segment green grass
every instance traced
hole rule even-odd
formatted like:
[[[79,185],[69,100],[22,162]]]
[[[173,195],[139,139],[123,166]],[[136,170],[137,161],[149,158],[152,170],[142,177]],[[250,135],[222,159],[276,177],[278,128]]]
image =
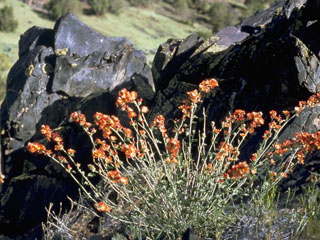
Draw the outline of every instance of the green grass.
[[[107,36],[118,36],[128,38],[138,49],[143,50],[146,54],[148,63],[151,64],[155,53],[159,45],[163,43],[170,38],[183,38],[194,32],[210,32],[209,28],[194,23],[193,26],[176,21],[170,18],[156,13],[155,8],[159,5],[155,5],[150,9],[144,9],[127,7],[121,11],[120,15],[107,14],[101,17],[91,16],[81,14],[79,17],[81,21]],[[48,19],[44,13],[40,14],[35,11],[28,5],[16,0],[6,0],[0,2],[0,8],[6,5],[13,6],[15,17],[19,23],[17,30],[11,33],[0,32],[0,53],[7,55],[13,64],[18,58],[18,43],[21,35],[30,28],[34,26],[49,28],[53,28],[55,22]],[[0,104],[4,96],[0,94]]]
[[[127,38],[136,45],[137,48],[143,50],[147,53],[149,62],[151,61],[153,56],[150,55],[150,49],[156,51],[159,45],[163,43],[170,38],[183,38],[197,31],[209,31],[209,29],[199,25],[191,26],[187,24],[180,23],[169,18],[158,14],[148,9],[141,9],[129,7],[119,15],[106,14],[104,17],[98,18],[94,16],[89,16],[83,15],[79,17],[83,22],[87,24],[103,34],[109,36],[122,36]]]
[[[152,50],[156,50],[160,44],[165,42],[168,38],[183,38],[194,32],[203,31],[211,31],[207,28],[196,24],[193,26],[186,24],[180,23],[169,18],[158,14],[153,10],[129,7],[122,10],[120,15],[107,14],[102,17],[84,15],[80,15],[79,18],[86,24],[92,27],[103,34],[109,36],[122,36],[127,38],[136,45],[137,48],[145,51],[148,53]],[[33,26],[37,26],[49,28],[53,28],[54,22],[47,19],[43,18],[29,6],[17,0],[8,0],[0,2],[0,7],[7,5],[14,7],[14,13],[19,23],[18,29],[13,33],[6,33],[0,32],[0,51],[8,55],[11,60],[14,61],[18,58],[18,42],[21,34],[22,34],[28,29]],[[152,56],[148,55],[148,59],[150,62]]]
[[[16,61],[18,57],[18,42],[20,38],[20,35],[24,33],[28,29],[35,25],[43,27],[52,28],[54,24],[54,22],[47,20],[42,18],[27,5],[17,0],[7,0],[0,2],[0,8],[6,5],[12,6],[14,9],[14,13],[15,17],[19,23],[19,25],[17,29],[14,33],[10,33],[0,32],[0,52],[5,53],[9,57],[12,62]]]
[[[143,50],[146,54],[148,63],[151,64],[155,52],[159,45],[163,43],[170,38],[183,38],[194,32],[210,32],[210,29],[197,24],[191,25],[180,23],[168,17],[157,14],[153,9],[140,9],[131,7],[127,7],[122,11],[120,15],[107,14],[101,17],[82,15],[78,16],[81,21],[107,36],[119,36],[128,38],[137,48]],[[50,20],[43,14],[42,15],[33,10],[30,6],[17,0],[0,1],[0,8],[6,5],[13,6],[15,17],[19,23],[17,30],[11,33],[0,32],[0,52],[8,56],[12,64],[18,59],[18,43],[21,35],[30,28],[34,26],[38,26],[52,29],[55,22]],[[4,97],[3,90],[0,94],[0,104]],[[3,88],[5,79],[0,79]]]

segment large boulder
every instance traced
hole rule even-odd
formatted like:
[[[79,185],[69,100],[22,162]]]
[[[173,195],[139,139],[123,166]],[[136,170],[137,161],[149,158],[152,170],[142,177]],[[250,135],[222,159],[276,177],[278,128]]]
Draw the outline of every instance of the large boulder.
[[[172,119],[177,116],[180,110],[177,108],[186,97],[186,91],[192,90],[203,80],[209,78],[216,78],[219,82],[219,88],[201,103],[200,109],[206,107],[208,119],[219,123],[228,113],[238,109],[243,109],[247,111],[262,111],[266,117],[270,110],[293,110],[300,100],[306,100],[310,95],[320,92],[320,38],[318,32],[320,25],[320,1],[296,0],[284,0],[264,11],[259,12],[238,25],[225,28],[209,39],[205,40],[191,36],[184,39],[171,39],[160,46],[153,62],[152,70],[157,93],[151,109],[154,116],[160,112],[168,119]],[[295,121],[289,124],[286,130],[280,135],[280,140],[293,138],[295,133],[304,131],[313,132],[320,130],[319,119],[319,107],[305,109]],[[302,168],[296,173],[295,180],[284,186],[293,186],[298,183],[302,183],[309,175],[309,170],[320,171],[320,163],[315,153],[306,164],[306,168]],[[251,153],[255,150],[264,129],[261,129],[253,139],[242,150],[244,159],[250,158]]]
[[[170,40],[159,48],[154,60],[152,69],[155,85],[162,87],[157,89],[157,93],[152,110],[156,113],[161,112],[170,118],[176,114],[179,101],[185,97],[185,91],[193,88],[204,79],[214,77],[219,80],[220,86],[215,96],[204,102],[207,106],[210,119],[219,120],[227,113],[235,109],[240,108],[250,111],[262,111],[266,114],[270,109],[280,110],[286,108],[292,108],[298,101],[304,99],[320,90],[320,55],[319,46],[320,39],[317,33],[320,24],[318,12],[320,8],[319,1],[309,1],[303,0],[281,2],[267,10],[258,13],[238,25],[224,29],[215,36],[205,41],[201,39],[189,38],[181,40]]]
[[[146,63],[146,58],[142,52],[135,49],[130,41],[124,38],[117,37],[106,37],[90,28],[81,22],[72,14],[68,14],[60,19],[55,25],[54,29],[32,28],[22,35],[19,44],[19,59],[12,68],[7,78],[7,95],[1,107],[1,143],[2,149],[1,153],[6,181],[1,187],[0,210],[0,232],[12,236],[32,229],[45,220],[46,214],[45,208],[52,202],[56,203],[65,201],[67,195],[74,197],[77,193],[76,188],[65,173],[58,168],[47,159],[30,156],[25,149],[27,142],[40,139],[39,132],[42,124],[48,124],[54,128],[67,123],[70,112],[79,110],[91,116],[96,111],[112,114],[116,112],[114,103],[119,89],[123,87],[138,91],[147,101],[151,101],[154,95],[151,70]],[[71,140],[76,138],[68,135]]]

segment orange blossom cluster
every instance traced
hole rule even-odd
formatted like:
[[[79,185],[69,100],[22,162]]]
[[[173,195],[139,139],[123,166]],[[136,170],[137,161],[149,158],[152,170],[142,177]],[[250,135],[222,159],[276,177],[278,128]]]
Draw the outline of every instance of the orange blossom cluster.
[[[237,164],[232,166],[223,176],[223,178],[227,179],[230,178],[234,180],[241,178],[245,175],[249,173],[250,169],[249,170],[249,166],[246,161],[243,161]]]
[[[116,169],[117,170],[112,170],[108,171],[107,176],[113,183],[117,183],[128,184],[128,178],[126,177],[122,177],[119,171]]]
[[[218,81],[215,79],[206,79],[208,80],[203,80],[199,85],[199,92],[198,89],[192,90],[194,91],[187,92],[187,94],[189,97],[188,101],[183,101],[186,103],[190,102],[189,101],[196,104],[200,102],[202,97],[201,95],[202,91],[204,93],[209,93],[210,91],[218,86],[219,86]],[[182,112],[183,114],[183,119],[186,117],[190,118],[190,111],[192,108],[193,107],[188,104],[183,104],[178,107]]]
[[[163,115],[159,115],[155,117],[152,124],[151,123],[151,127],[155,127],[154,126],[158,127],[158,128],[162,134],[163,136],[167,137],[167,130],[164,123],[165,123],[165,119]]]
[[[176,158],[178,155],[179,149],[181,148],[180,141],[176,139],[172,138],[170,138],[170,139],[167,145],[166,144],[166,149],[167,149],[170,155],[171,156],[166,159],[167,163],[178,163],[178,162]]]

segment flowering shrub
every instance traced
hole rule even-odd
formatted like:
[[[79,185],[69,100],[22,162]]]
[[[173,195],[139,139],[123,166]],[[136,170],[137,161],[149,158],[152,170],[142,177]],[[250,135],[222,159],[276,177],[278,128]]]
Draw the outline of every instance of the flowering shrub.
[[[196,114],[197,106],[208,93],[218,86],[216,79],[208,79],[200,83],[199,88],[187,93],[188,97],[179,108],[182,115],[180,119],[176,120],[172,131],[167,130],[164,116],[158,114],[149,125],[146,116],[149,110],[142,102],[135,91],[121,90],[116,101],[117,106],[127,113],[130,126],[123,126],[118,117],[97,112],[93,117],[94,123],[90,123],[82,113],[73,112],[69,118],[84,129],[92,144],[92,162],[87,166],[90,171],[87,175],[84,169],[75,159],[76,150],[65,147],[62,137],[47,125],[41,127],[41,132],[52,145],[53,150],[48,149],[45,145],[36,142],[28,144],[27,148],[32,153],[42,154],[50,158],[66,170],[78,184],[87,197],[91,200],[96,211],[103,213],[124,224],[138,237],[147,236],[154,238],[164,237],[177,240],[187,228],[192,227],[198,237],[217,237],[236,221],[236,203],[240,203],[248,196],[252,196],[256,191],[268,192],[275,188],[281,180],[291,174],[297,164],[303,164],[306,154],[315,151],[320,147],[319,133],[297,133],[294,139],[277,142],[277,137],[286,124],[306,107],[319,103],[320,95],[313,96],[306,102],[300,102],[293,115],[286,111],[279,113],[270,110],[270,121],[268,130],[264,131],[262,143],[250,159],[239,159],[241,148],[247,139],[254,134],[256,129],[265,124],[261,112],[248,112],[238,109],[226,117],[219,128],[212,121],[210,130],[207,129],[206,114],[203,110],[203,122],[201,130],[196,129],[197,118]],[[93,183],[91,176],[99,176],[104,186],[100,187]],[[269,184],[258,184],[261,178]]]

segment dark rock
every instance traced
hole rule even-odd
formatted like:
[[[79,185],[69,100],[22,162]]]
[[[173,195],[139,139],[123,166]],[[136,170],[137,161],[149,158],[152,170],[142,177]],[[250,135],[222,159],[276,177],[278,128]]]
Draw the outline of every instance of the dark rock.
[[[198,239],[193,232],[192,228],[189,228],[183,233],[182,240],[196,240]]]
[[[53,35],[54,33],[52,29],[47,29],[39,27],[32,27],[23,34],[20,39],[19,44],[19,57],[32,50],[36,47],[41,45],[44,46],[48,47],[53,46]]]
[[[64,194],[73,192],[73,197],[77,192],[75,187],[71,188],[72,185],[66,185],[64,181],[41,175],[21,175],[11,179],[8,186],[2,195],[0,204],[1,208],[1,213],[0,217],[2,234],[11,235],[22,234],[39,224],[39,222],[46,220],[46,212],[41,209],[47,208],[52,201],[62,202],[67,203]],[[55,206],[55,211],[59,211],[59,206]]]
[[[79,137],[73,128],[68,127],[69,113],[80,110],[92,116],[96,111],[112,114],[116,113],[115,102],[117,91],[123,87],[136,91],[150,103],[154,96],[151,70],[146,63],[146,58],[142,52],[135,49],[131,43],[125,38],[106,37],[96,32],[82,23],[72,14],[68,14],[56,23],[54,30],[35,27],[28,30],[21,38],[19,42],[19,59],[9,73],[7,83],[7,95],[1,107],[1,155],[4,165],[3,172],[6,176],[6,182],[1,186],[0,225],[7,228],[0,228],[0,232],[12,235],[30,231],[29,238],[33,234],[31,230],[44,220],[46,215],[45,208],[49,202],[58,203],[65,199],[66,195],[74,196],[74,183],[70,183],[68,175],[46,158],[32,156],[24,149],[28,141],[41,141],[42,137],[39,131],[42,124],[48,124],[53,128],[64,126],[65,139],[66,144],[81,144],[84,155],[79,155],[79,159],[88,161],[90,155],[86,149],[86,139]],[[20,229],[11,233],[10,229]]]
[[[134,74],[142,76],[149,85],[153,85],[149,68],[146,64],[146,59],[144,55],[141,51],[134,49],[132,43],[125,38],[113,37],[107,37],[93,30],[81,22],[73,14],[68,14],[57,22],[55,26],[55,48],[56,52],[63,51],[57,58],[53,84],[51,90],[54,92],[62,92],[70,97],[86,97],[93,93],[100,91],[111,91],[117,86],[123,83],[131,81]],[[92,82],[87,80],[92,78]]]
[[[68,49],[68,52],[80,56],[87,56],[95,52],[101,52],[105,53],[110,56],[122,51],[126,48],[132,48],[132,43],[128,40],[124,38],[118,37],[106,37],[92,29],[83,23],[79,21],[77,17],[71,14],[67,14],[67,15],[59,19],[55,25],[54,29],[55,33],[54,40],[54,49]]]
[[[215,43],[220,46],[225,46],[225,48],[226,48],[232,45],[239,43],[246,38],[246,37],[250,35],[244,31],[243,28],[242,28],[235,26],[231,26],[227,27],[218,32],[215,36],[219,38],[219,40]]]
[[[176,70],[183,65],[186,61],[204,41],[203,39],[195,35],[191,35],[185,39],[170,39],[159,47],[153,62],[152,72],[155,85],[157,90],[160,90],[167,86],[164,82],[166,79],[170,79],[176,74]]]
[[[269,10],[263,11],[258,13],[240,25],[255,27],[259,26],[260,30],[247,33],[247,37],[242,37],[229,40],[229,34],[240,30],[236,27],[221,31],[218,39],[211,38],[211,43],[204,42],[199,46],[194,44],[193,54],[183,59],[184,64],[176,66],[161,82],[161,86],[167,86],[158,92],[154,104],[153,110],[155,114],[160,112],[169,118],[177,114],[177,108],[179,101],[185,97],[184,90],[193,88],[204,79],[214,77],[220,81],[220,87],[210,99],[203,102],[203,105],[207,107],[210,120],[220,120],[225,114],[238,108],[244,109],[248,111],[262,111],[267,114],[271,109],[280,110],[293,107],[298,101],[306,98],[319,90],[319,63],[318,50],[319,42],[311,41],[311,36],[317,34],[309,29],[312,25],[307,24],[311,21],[319,21],[319,15],[315,16],[315,6],[313,1],[304,1],[283,1]],[[170,56],[170,51],[160,48],[154,60],[155,64],[160,58],[162,62],[175,61],[167,57],[165,61],[163,56]],[[166,49],[179,48],[179,43],[172,40],[172,45],[167,43]],[[153,73],[158,72],[159,67],[153,65]],[[159,78],[154,74],[155,80]]]

